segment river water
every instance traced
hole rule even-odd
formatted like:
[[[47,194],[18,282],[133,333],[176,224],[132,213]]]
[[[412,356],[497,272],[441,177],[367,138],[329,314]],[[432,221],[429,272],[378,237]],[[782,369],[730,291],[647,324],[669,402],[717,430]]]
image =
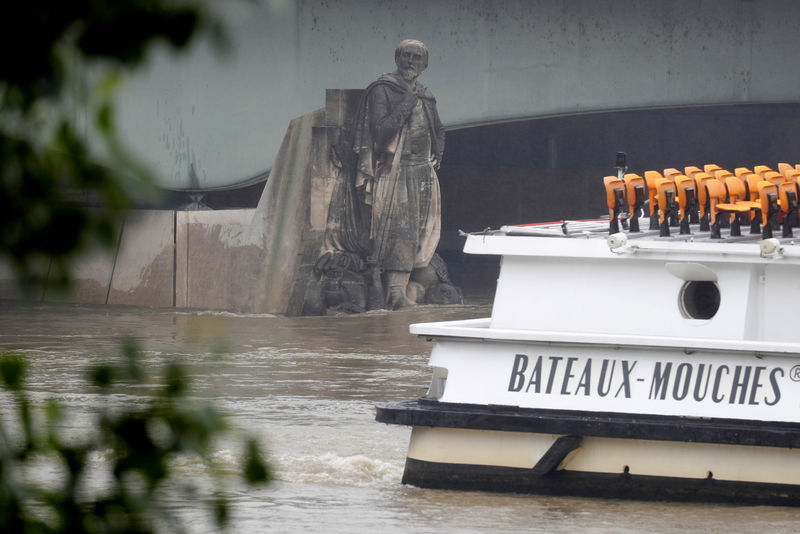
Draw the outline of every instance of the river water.
[[[621,532],[796,532],[800,527],[800,510],[790,508],[624,501],[429,490],[400,485],[410,429],[374,422],[374,403],[415,398],[426,392],[430,374],[427,365],[430,344],[407,333],[409,323],[484,317],[491,312],[487,301],[452,307],[423,307],[395,312],[373,312],[357,316],[288,318],[275,316],[48,304],[0,302],[0,349],[24,350],[30,363],[29,394],[38,402],[54,398],[69,408],[73,418],[68,431],[78,437],[90,429],[92,412],[101,400],[86,388],[85,371],[92,365],[118,356],[121,336],[132,336],[140,341],[146,366],[156,368],[172,358],[190,365],[194,395],[213,402],[236,425],[258,436],[277,477],[269,486],[253,489],[231,483],[226,493],[233,506],[232,533],[280,532],[546,532],[616,533]],[[172,506],[186,520],[190,532],[205,533],[214,531],[197,502],[176,498]],[[240,457],[222,444],[215,458],[232,469]],[[139,392],[120,390],[111,402],[146,402]],[[9,398],[0,394],[0,414],[10,411]],[[183,466],[182,476],[202,476],[189,466]]]

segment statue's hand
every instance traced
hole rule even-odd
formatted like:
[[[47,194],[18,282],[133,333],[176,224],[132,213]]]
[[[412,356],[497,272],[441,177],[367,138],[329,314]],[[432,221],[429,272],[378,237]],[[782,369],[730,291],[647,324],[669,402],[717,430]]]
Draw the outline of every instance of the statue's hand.
[[[434,156],[431,156],[431,163],[434,169],[435,170],[439,170],[440,166],[440,163],[439,159],[436,155],[432,155]]]

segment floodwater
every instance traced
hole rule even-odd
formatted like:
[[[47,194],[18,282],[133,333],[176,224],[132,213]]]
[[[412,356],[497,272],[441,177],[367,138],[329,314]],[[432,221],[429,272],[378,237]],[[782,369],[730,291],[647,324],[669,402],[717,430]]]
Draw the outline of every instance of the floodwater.
[[[575,532],[590,533],[649,532],[760,533],[797,532],[800,510],[792,508],[645,502],[430,490],[400,485],[410,429],[374,422],[374,403],[417,398],[427,390],[429,343],[408,334],[409,323],[482,317],[491,312],[487,303],[448,307],[421,307],[405,311],[368,313],[359,316],[291,318],[261,315],[0,302],[0,349],[23,349],[30,363],[29,392],[36,403],[55,398],[73,414],[68,432],[78,437],[90,429],[92,411],[98,408],[99,398],[86,387],[85,374],[90,365],[118,357],[120,339],[127,335],[139,339],[148,368],[157,368],[171,358],[190,365],[194,395],[213,402],[234,424],[258,436],[277,477],[269,486],[254,489],[231,483],[226,495],[233,505],[232,532],[378,532],[382,534],[414,532]],[[186,521],[190,532],[214,532],[206,515],[194,500],[176,497],[170,506]],[[214,457],[231,471],[241,457],[223,444]],[[111,402],[147,402],[140,391],[120,389]],[[10,412],[9,396],[0,394],[0,415]],[[190,466],[181,466],[183,477],[202,476]],[[103,479],[89,481],[102,491]]]

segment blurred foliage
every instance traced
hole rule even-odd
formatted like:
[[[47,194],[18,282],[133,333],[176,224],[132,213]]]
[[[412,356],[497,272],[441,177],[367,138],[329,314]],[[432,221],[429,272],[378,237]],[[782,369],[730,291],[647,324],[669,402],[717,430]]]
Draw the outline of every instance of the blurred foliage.
[[[0,46],[4,52],[0,78],[0,258],[10,263],[25,288],[64,287],[70,282],[70,263],[76,256],[98,245],[114,245],[123,211],[133,205],[133,199],[152,188],[152,178],[125,152],[114,125],[113,99],[122,73],[143,63],[156,43],[178,50],[187,46],[199,33],[222,39],[218,26],[202,2],[185,0],[41,0],[34,2],[12,2],[4,8]],[[184,456],[198,457],[207,467],[215,490],[209,500],[217,525],[225,525],[229,508],[222,494],[222,478],[211,457],[215,441],[231,433],[217,410],[191,400],[183,368],[172,363],[166,367],[160,386],[154,386],[138,361],[135,345],[125,345],[123,365],[104,365],[93,370],[91,380],[100,395],[110,399],[112,389],[123,383],[155,388],[147,405],[103,410],[82,437],[65,440],[59,431],[68,415],[60,404],[50,401],[43,411],[32,405],[24,387],[26,364],[20,353],[0,354],[0,393],[17,412],[0,414],[0,533],[138,533],[181,530],[180,522],[164,505],[164,492],[187,482],[175,483],[174,460]],[[253,438],[234,436],[243,449],[242,474],[249,483],[264,482],[271,476]],[[97,457],[110,464],[110,484],[97,496],[85,488]],[[51,484],[33,484],[28,475],[43,462],[57,466]]]
[[[204,499],[218,527],[224,527],[229,517],[228,504],[223,496],[224,480],[212,457],[215,444],[231,432],[221,415],[213,407],[190,400],[185,370],[175,364],[166,365],[158,387],[148,394],[147,404],[112,408],[106,406],[113,387],[121,384],[145,386],[153,383],[138,360],[139,352],[134,343],[128,341],[123,348],[124,358],[122,364],[98,366],[90,372],[90,378],[94,388],[104,400],[92,426],[80,439],[62,437],[60,429],[66,424],[64,410],[56,401],[50,401],[43,413],[32,405],[24,389],[26,362],[18,352],[0,355],[0,385],[9,392],[17,408],[16,419],[4,415],[0,429],[0,532],[21,534],[80,533],[123,533],[180,532],[184,530],[178,517],[163,505],[163,494],[184,491],[183,497],[191,500]],[[241,476],[250,484],[265,483],[270,477],[269,467],[262,458],[258,445],[251,437],[234,436],[242,449]],[[198,459],[206,466],[214,489],[211,495],[203,495],[203,489],[194,487],[174,466],[177,460],[185,462],[186,458]],[[96,477],[99,468],[110,473],[108,487],[85,490],[88,477]],[[48,482],[44,484],[31,482],[31,471],[46,470]]]
[[[142,64],[156,43],[175,49],[184,49],[197,34],[216,37],[218,43],[225,40],[213,16],[196,0],[41,0],[28,2],[11,2],[3,8],[4,28],[0,35],[3,58],[0,74],[0,260],[9,261],[25,289],[39,289],[46,281],[55,287],[66,287],[70,280],[69,259],[97,245],[112,246],[116,240],[121,212],[132,205],[132,198],[152,192],[152,179],[124,152],[113,123],[113,97],[119,73]],[[88,138],[98,139],[99,150],[89,148]]]

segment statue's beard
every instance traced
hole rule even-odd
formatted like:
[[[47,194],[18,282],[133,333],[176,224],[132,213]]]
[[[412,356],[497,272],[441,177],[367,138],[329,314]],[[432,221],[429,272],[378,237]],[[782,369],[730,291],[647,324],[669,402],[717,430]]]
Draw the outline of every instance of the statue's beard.
[[[400,69],[400,73],[404,80],[408,82],[414,81],[418,76],[418,72],[416,68],[412,66],[408,66]]]

